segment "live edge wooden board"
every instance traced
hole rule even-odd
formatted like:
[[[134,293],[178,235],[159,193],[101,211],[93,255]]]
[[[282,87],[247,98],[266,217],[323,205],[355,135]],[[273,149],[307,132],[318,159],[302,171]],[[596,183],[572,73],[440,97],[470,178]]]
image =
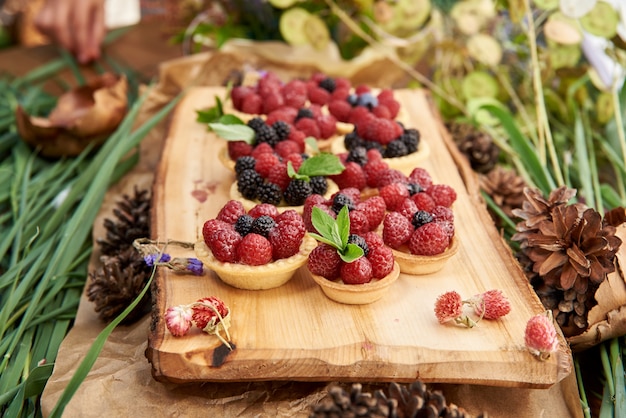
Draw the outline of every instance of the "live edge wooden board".
[[[424,276],[402,275],[381,300],[366,306],[343,305],[327,299],[304,266],[287,285],[272,290],[244,291],[225,285],[211,270],[200,276],[177,274],[162,268],[157,275],[152,327],[146,353],[156,380],[173,382],[287,380],[310,381],[387,381],[406,382],[420,379],[426,382],[464,383],[514,387],[548,387],[558,381],[562,364],[555,355],[546,361],[538,361],[524,347],[524,331],[528,318],[544,310],[485,212],[469,193],[440,132],[440,124],[431,111],[425,93],[418,90],[398,90],[395,94],[405,110],[405,126],[418,128],[431,150],[429,158],[420,164],[431,173],[435,182],[448,184],[456,189],[458,197],[453,206],[459,251],[440,272]],[[224,98],[224,88],[199,87],[188,91],[173,115],[153,190],[153,238],[194,242],[200,237],[203,223],[214,216],[229,198],[228,191],[235,176],[218,161],[217,154],[223,142],[195,120],[197,111],[214,105],[216,96]],[[190,302],[211,295],[221,298],[232,310],[230,333],[236,348],[231,352],[215,337],[196,330],[184,337],[174,337],[166,330],[163,315],[167,307]],[[498,321],[482,321],[473,329],[437,323],[433,310],[435,299],[445,291],[456,290],[464,299],[489,289],[501,289],[512,303],[512,313]],[[183,256],[193,256],[192,252],[181,252]]]

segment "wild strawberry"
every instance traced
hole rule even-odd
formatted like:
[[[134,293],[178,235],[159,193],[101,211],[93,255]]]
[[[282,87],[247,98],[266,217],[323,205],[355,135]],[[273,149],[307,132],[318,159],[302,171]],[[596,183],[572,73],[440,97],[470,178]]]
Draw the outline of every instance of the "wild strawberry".
[[[363,256],[349,263],[343,263],[340,270],[340,277],[345,284],[362,284],[369,283],[373,277],[373,270],[369,259]]]
[[[251,155],[254,146],[243,141],[227,141],[227,148],[230,160],[236,161],[239,157]]]
[[[396,209],[405,199],[409,197],[409,192],[405,184],[397,183],[393,183],[380,188],[379,189],[379,195],[384,199],[386,206],[388,210],[395,211]]]
[[[246,213],[245,209],[240,201],[232,199],[228,201],[220,210],[217,215],[216,219],[226,222],[230,224],[234,224],[240,216]]]
[[[321,138],[321,132],[319,127],[314,119],[308,118],[301,118],[295,122],[295,128],[303,132],[307,137],[310,136],[316,138]]]
[[[233,229],[233,224],[228,223],[221,220],[215,219],[208,219],[203,225],[202,233],[204,241],[208,246],[209,237],[215,232],[221,229]]]
[[[221,229],[211,234],[207,243],[206,243],[217,260],[224,262],[234,263],[238,261],[237,254],[237,248],[242,239],[241,235],[233,229]]]
[[[463,302],[459,293],[455,291],[450,291],[441,295],[436,299],[434,311],[439,323],[444,323],[451,320],[454,320],[462,316]]]
[[[408,218],[406,219],[412,220],[413,216],[418,210],[416,205],[413,200],[409,199],[411,198],[406,198],[396,207],[395,211],[396,211],[406,217]]]
[[[397,212],[388,212],[383,221],[383,233],[382,235],[384,243],[393,249],[397,249],[409,240],[414,229],[410,221],[404,216]]]
[[[313,249],[308,258],[308,268],[311,272],[313,274],[324,277],[329,280],[334,280],[340,277],[341,266],[343,263],[335,248],[326,244],[320,244],[315,248]]]
[[[424,192],[415,193],[411,198],[416,205],[417,209],[426,211],[431,213],[435,209],[436,205],[434,199]]]
[[[385,245],[369,249],[369,253],[367,257],[370,262],[372,266],[372,274],[374,278],[380,279],[390,274],[393,269],[394,263],[394,258],[393,253],[391,248]]]
[[[256,162],[255,169],[263,178],[267,178],[271,169],[280,163],[279,157],[273,153],[263,153],[258,156]]]
[[[447,234],[443,229],[441,225],[435,222],[430,222],[416,229],[409,240],[408,245],[411,254],[431,256],[443,253],[450,243],[450,239]]]
[[[510,302],[502,292],[501,290],[493,289],[477,295],[470,299],[470,303],[474,309],[475,313],[480,317],[486,319],[497,319],[508,314],[511,310],[511,306]]]
[[[415,167],[412,171],[409,176],[410,182],[419,184],[423,190],[425,189],[434,183],[429,172],[425,169],[420,167]]]
[[[378,181],[376,186],[380,188],[388,185],[394,183],[401,183],[408,186],[409,180],[406,175],[399,170],[390,168],[387,169],[379,173]]]
[[[270,241],[261,235],[253,233],[250,233],[243,237],[236,249],[237,257],[240,263],[253,266],[268,264],[272,261],[272,247]]]
[[[279,213],[277,208],[273,205],[265,203],[261,203],[256,205],[248,211],[248,215],[254,218],[258,218],[262,216],[268,216],[275,220],[279,217]]]
[[[263,110],[263,100],[261,96],[255,93],[251,93],[242,98],[241,107],[241,111],[245,113],[252,114],[261,114]]]
[[[525,330],[525,343],[530,352],[542,359],[548,359],[551,353],[557,350],[558,344],[557,332],[551,317],[544,314],[539,314],[532,317],[527,323]]]
[[[356,209],[357,211],[362,212],[366,215],[371,230],[376,228],[383,220],[385,215],[386,209],[386,205],[384,199],[380,196],[373,196],[368,198],[362,202],[358,203]]]
[[[350,234],[361,235],[371,230],[369,222],[367,217],[365,213],[355,210],[349,211],[350,227]]]
[[[351,188],[351,187],[356,188],[360,190],[364,189],[366,185],[366,181],[365,174],[361,166],[354,162],[347,162],[344,166],[345,168],[340,174],[331,176],[330,177],[337,185],[340,189]]]
[[[352,108],[352,107],[347,101],[343,100],[332,100],[328,105],[329,113],[336,117],[337,120],[341,122],[348,122]]]
[[[192,317],[197,327],[204,330],[210,323],[218,323],[218,322],[229,314],[229,310],[222,300],[213,296],[200,299],[191,305],[192,307],[193,313]]]
[[[320,130],[320,138],[326,139],[332,137],[336,132],[336,127],[337,119],[331,114],[327,115],[322,115],[315,118],[315,120]]]
[[[447,207],[451,207],[457,197],[456,191],[450,186],[445,184],[434,184],[426,188],[425,192],[431,196],[437,205],[439,205]]]

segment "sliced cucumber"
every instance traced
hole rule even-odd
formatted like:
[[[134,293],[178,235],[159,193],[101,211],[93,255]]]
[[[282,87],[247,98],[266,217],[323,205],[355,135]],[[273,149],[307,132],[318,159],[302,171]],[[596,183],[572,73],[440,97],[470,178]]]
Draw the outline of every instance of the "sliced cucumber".
[[[309,39],[305,30],[305,24],[312,15],[305,9],[298,7],[294,7],[283,12],[279,21],[279,30],[284,40],[291,45],[304,45],[309,43]]]
[[[316,15],[310,14],[308,19],[304,22],[304,31],[309,43],[316,49],[319,50],[325,49],[330,41],[330,33],[328,28],[326,24],[320,17]]]
[[[595,35],[609,39],[613,37],[617,34],[617,28],[620,18],[620,17],[616,9],[608,3],[603,1],[598,1],[591,11],[580,18],[580,22],[583,28],[588,32]]]
[[[467,100],[475,98],[496,98],[499,92],[499,87],[497,82],[493,76],[484,71],[477,70],[472,72],[465,76],[462,82],[461,87],[463,95]]]

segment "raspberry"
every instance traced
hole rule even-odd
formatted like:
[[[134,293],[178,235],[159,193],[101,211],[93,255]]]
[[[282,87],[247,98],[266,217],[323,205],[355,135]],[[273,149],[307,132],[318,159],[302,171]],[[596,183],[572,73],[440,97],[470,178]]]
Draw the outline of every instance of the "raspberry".
[[[295,122],[295,128],[303,132],[307,137],[310,136],[316,138],[321,138],[321,132],[319,127],[314,119],[304,117],[300,119]]]
[[[340,274],[342,281],[346,284],[362,284],[369,283],[373,276],[373,271],[371,263],[367,258],[363,256],[349,263],[343,263],[340,270]]]
[[[329,103],[335,100],[340,100],[345,102],[347,97],[350,93],[350,88],[342,87],[338,87],[331,93],[331,97],[329,101]]]
[[[380,279],[390,274],[393,269],[394,265],[394,258],[392,249],[388,247],[383,245],[384,246],[379,246],[370,250],[368,257],[367,257],[370,262],[372,266],[372,274],[374,278]]]
[[[384,101],[392,99],[394,99],[394,93],[392,89],[386,88],[387,89],[382,89],[377,96],[378,100],[381,101],[381,100]]]
[[[447,234],[443,229],[440,224],[434,222],[430,222],[416,229],[411,236],[408,245],[411,253],[417,255],[424,255],[429,256],[443,253],[448,246],[449,246],[450,240]]]
[[[255,233],[250,233],[244,237],[236,248],[237,257],[240,263],[248,265],[256,266],[268,264],[272,261],[272,247],[270,242],[267,238]]]
[[[435,220],[434,222],[438,223],[442,228],[444,231],[448,236],[450,240],[452,239],[455,233],[455,227],[453,222],[444,220]]]
[[[357,203],[360,202],[361,198],[360,190],[358,188],[352,187],[345,187],[347,188],[342,188],[337,192],[331,196],[331,200],[334,200],[337,195],[342,194],[346,196],[351,199],[353,203]]]
[[[291,211],[297,216],[292,219],[286,218],[279,220],[277,226],[270,232],[269,237],[273,250],[273,255],[274,259],[288,258],[298,253],[303,238],[306,232],[303,219],[295,211]]]
[[[307,90],[306,83],[301,80],[294,79],[290,81],[282,87],[281,92],[284,98],[285,105],[296,109],[304,106],[306,102],[307,98]]]
[[[284,106],[284,99],[282,95],[277,92],[273,92],[263,97],[263,113],[267,114]]]
[[[267,177],[267,181],[272,183],[278,185],[283,192],[285,191],[291,180],[289,176],[287,171],[287,167],[286,163],[280,163],[273,166],[270,170]]]
[[[257,86],[257,91],[260,96],[264,98],[272,94],[277,91],[280,91],[282,87],[282,83],[276,74],[268,72],[258,81]]]
[[[390,119],[395,119],[397,116],[399,112],[400,107],[400,103],[397,101],[393,99],[389,100],[379,100],[379,105],[383,105],[389,110],[390,114]]]
[[[383,220],[385,215],[386,209],[386,205],[383,198],[379,196],[372,196],[364,201],[357,204],[356,210],[360,212],[364,213],[368,220],[370,230],[375,229]]]
[[[242,103],[244,98],[248,95],[254,92],[253,88],[246,86],[235,86],[231,91],[231,99],[233,103],[233,107],[238,110],[241,110]]]
[[[328,105],[328,110],[331,115],[335,116],[338,121],[343,122],[348,122],[352,108],[348,102],[344,100],[332,100]]]
[[[369,111],[365,110],[366,113],[357,120],[353,122],[351,121],[355,126],[357,134],[364,140],[371,140],[370,131],[370,125],[377,118],[370,113]],[[366,108],[360,107],[355,108],[358,109],[364,109]]]
[[[211,234],[207,243],[207,245],[217,260],[224,262],[234,263],[238,261],[237,249],[242,239],[240,234],[232,228],[233,229],[221,229]]]
[[[364,84],[362,84],[355,87],[355,93],[360,96],[361,95],[365,93],[369,93],[371,91],[370,87]]]
[[[382,237],[382,236],[375,232],[371,231],[364,234],[363,233],[363,237],[368,246],[371,252],[375,248],[386,245],[385,244]]]
[[[435,201],[427,193],[423,192],[419,192],[410,197],[415,203],[418,210],[423,210],[428,212],[432,212],[436,206]]]
[[[373,188],[377,187],[378,181],[381,174],[389,168],[387,163],[381,159],[377,160],[373,160],[369,159],[367,163],[363,167],[364,172],[366,176],[366,180],[367,186]]]
[[[373,115],[379,118],[386,119],[392,119],[391,117],[391,113],[387,107],[385,105],[379,104],[379,105],[375,107],[372,111]]]
[[[410,172],[409,178],[410,182],[419,184],[423,188],[421,189],[425,189],[434,183],[429,172],[425,168],[417,167]]]
[[[321,72],[316,72],[312,74],[309,80],[310,82],[311,80],[312,84],[316,86],[325,79],[327,78],[327,75],[325,73]]]
[[[300,130],[293,128],[295,129],[292,129],[287,139],[288,141],[292,141],[296,143],[297,143],[300,148],[300,152],[304,152],[305,146],[305,144],[306,134]]]
[[[308,98],[310,102],[315,104],[324,105],[329,101],[331,97],[331,93],[323,88],[320,87],[308,88]]]
[[[406,217],[410,220],[412,219],[414,214],[418,211],[417,207],[414,202],[414,201],[409,198],[405,198],[396,208],[395,211],[396,211]]]
[[[349,79],[344,77],[335,77],[335,81],[336,89],[344,88],[345,89],[350,89],[351,87],[351,83]]]
[[[391,211],[395,211],[398,206],[401,205],[404,200],[409,197],[409,192],[405,184],[399,183],[393,183],[380,188],[379,189],[379,195],[384,199],[387,209]]]
[[[297,112],[296,108],[286,107],[281,107],[271,112],[267,115],[266,122],[268,125],[272,125],[278,121],[283,121],[293,125]]]
[[[340,277],[341,266],[343,263],[335,248],[326,244],[320,244],[315,248],[313,249],[308,258],[307,266],[311,273],[315,275],[321,276],[329,280],[334,280]]]
[[[444,184],[435,184],[426,188],[425,192],[431,196],[437,205],[439,205],[447,207],[451,207],[456,199],[457,195],[455,190],[451,186]]]
[[[376,186],[380,188],[394,183],[400,183],[406,185],[409,181],[405,174],[398,170],[389,168],[388,169],[380,173]]]
[[[255,158],[257,158],[262,154],[268,153],[272,153],[274,152],[272,147],[267,143],[263,143],[256,145],[252,151],[251,155]]]
[[[203,225],[202,233],[204,241],[208,246],[209,238],[211,234],[221,229],[233,229],[233,224],[228,223],[221,220],[215,219],[208,219]]]
[[[323,115],[324,114],[322,111],[322,106],[318,104],[312,103],[311,103],[308,108],[311,112],[312,114],[312,118],[317,118]]]
[[[344,170],[340,174],[331,176],[331,178],[337,185],[341,189],[350,188],[352,187],[361,190],[365,188],[366,184],[366,179],[365,174],[361,166],[354,162],[346,162]]]
[[[291,162],[293,168],[297,173],[300,168],[303,162],[303,158],[301,154],[296,152],[297,153],[292,153],[286,156],[283,161],[286,165],[289,162]]]
[[[254,146],[243,141],[228,141],[227,145],[228,155],[231,160],[236,161],[239,157],[251,155]]]
[[[232,199],[228,201],[220,210],[216,218],[218,220],[223,221],[232,225],[235,223],[240,216],[246,213],[245,209],[240,201]]]
[[[285,140],[278,143],[274,148],[275,152],[281,157],[284,158],[291,154],[298,154],[301,152],[299,144],[294,141],[290,140]]]
[[[367,108],[358,106],[360,107],[354,107],[351,111],[348,119],[348,123],[354,124],[357,128],[361,125],[363,130],[364,130],[368,120],[374,116],[369,112]],[[361,135],[362,136],[360,131],[356,131]]]
[[[320,132],[320,138],[327,139],[334,135],[336,131],[336,127],[337,119],[332,115],[321,115],[321,116],[314,118],[319,128]]]
[[[311,232],[315,232],[315,229],[312,224],[311,219],[312,211],[313,207],[317,206],[321,208],[323,206],[330,210],[328,206],[328,201],[322,196],[318,194],[313,194],[305,199],[303,206],[302,217],[304,221],[305,225],[307,231]]]
[[[364,139],[376,141],[383,145],[387,145],[398,136],[394,125],[398,125],[394,121],[387,119],[373,117],[368,124],[365,132]]]
[[[383,235],[382,235],[384,243],[390,247],[396,249],[409,240],[413,232],[413,228],[410,221],[404,216],[397,212],[388,212],[383,221]]]
[[[271,169],[276,165],[280,164],[279,158],[276,154],[272,153],[263,153],[257,157],[256,162],[255,169],[258,174],[263,178],[267,178]]]
[[[358,211],[349,211],[350,227],[350,234],[361,235],[371,230],[370,226],[369,221],[366,214],[362,212]]]
[[[282,211],[284,212],[280,213],[276,210],[277,215],[275,219],[278,224],[288,222],[301,224],[300,225],[303,231],[305,232],[304,221],[301,215],[296,211],[292,209]]]
[[[263,109],[263,100],[260,95],[253,93],[244,96],[241,103],[241,111],[245,113],[252,114],[261,114]]]
[[[440,221],[447,221],[454,222],[454,214],[451,208],[443,206],[436,206],[429,212],[431,212],[435,220]]]
[[[279,212],[275,205],[265,203],[261,203],[263,204],[258,204],[248,211],[248,215],[252,216],[254,218],[258,218],[262,216],[268,216],[275,220],[279,217]]]

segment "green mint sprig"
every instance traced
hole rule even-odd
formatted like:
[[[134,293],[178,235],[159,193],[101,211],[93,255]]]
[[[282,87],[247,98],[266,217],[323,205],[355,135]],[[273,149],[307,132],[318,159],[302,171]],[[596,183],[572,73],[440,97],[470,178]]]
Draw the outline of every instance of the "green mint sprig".
[[[287,170],[290,178],[309,181],[311,177],[322,176],[326,176],[340,174],[345,169],[338,156],[328,153],[321,153],[309,158],[305,159],[297,172],[296,172],[290,160],[287,164]]]
[[[320,233],[309,233],[313,238],[321,242],[329,245],[335,248],[342,260],[349,263],[359,258],[364,255],[363,249],[357,245],[352,243],[348,243],[348,239],[350,234],[350,220],[347,206],[343,206],[335,219],[318,207],[313,207],[311,218],[313,226]]]
[[[215,97],[216,105],[206,110],[202,110],[196,111],[197,115],[196,121],[200,123],[207,124],[210,129],[223,139],[230,141],[244,141],[247,143],[252,144],[255,138],[255,131],[244,123],[241,119],[234,115],[230,114],[225,114],[223,108],[222,100],[217,96]]]

